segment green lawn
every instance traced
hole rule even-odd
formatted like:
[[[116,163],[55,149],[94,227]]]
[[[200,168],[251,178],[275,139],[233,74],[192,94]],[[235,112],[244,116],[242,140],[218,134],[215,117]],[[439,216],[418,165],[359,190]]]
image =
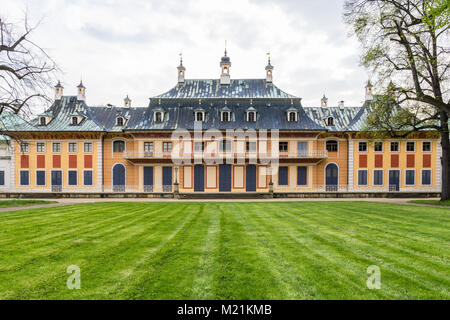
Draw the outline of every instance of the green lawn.
[[[305,202],[223,203],[213,202],[125,203],[109,202],[4,212],[0,216],[0,299],[294,299],[450,299],[450,209],[432,208],[361,202]],[[68,290],[66,286],[67,275],[66,270],[69,265],[78,265],[81,269],[81,290]],[[369,290],[366,285],[367,275],[366,268],[375,264],[381,268],[381,290]]]
[[[433,205],[446,206],[450,206],[450,200],[443,201],[435,200],[411,200],[410,203],[423,204]]]
[[[34,200],[0,200],[0,208],[11,207],[28,206],[33,205],[37,205],[46,204],[57,203],[54,201]]]

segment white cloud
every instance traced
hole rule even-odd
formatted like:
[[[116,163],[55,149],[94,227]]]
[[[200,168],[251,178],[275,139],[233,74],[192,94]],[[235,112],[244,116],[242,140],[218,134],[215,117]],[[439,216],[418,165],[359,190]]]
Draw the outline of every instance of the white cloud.
[[[301,0],[268,1],[240,0],[219,1],[207,0],[177,1],[173,0],[159,1],[136,0],[130,1],[96,0],[61,1],[55,0],[24,1],[7,0],[1,14],[15,20],[21,19],[26,5],[34,21],[44,17],[41,25],[33,36],[35,40],[48,50],[64,72],[61,76],[67,94],[73,94],[81,76],[87,88],[88,103],[92,105],[110,103],[122,106],[124,95],[129,94],[135,106],[147,106],[149,97],[169,90],[176,82],[176,67],[178,63],[178,53],[182,50],[188,78],[219,78],[219,61],[223,51],[224,40],[228,39],[228,52],[232,61],[231,74],[233,78],[261,78],[265,76],[266,52],[270,49],[275,67],[274,81],[280,88],[303,98],[303,104],[307,106],[317,105],[324,91],[334,105],[340,100],[345,100],[347,105],[359,105],[363,98],[366,73],[358,64],[358,44],[347,36],[341,16],[343,0]]]

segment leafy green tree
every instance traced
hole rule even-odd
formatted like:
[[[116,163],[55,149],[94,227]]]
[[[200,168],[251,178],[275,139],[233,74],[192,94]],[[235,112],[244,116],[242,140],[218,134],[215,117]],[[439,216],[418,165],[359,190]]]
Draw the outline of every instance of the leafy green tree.
[[[406,137],[412,132],[422,130],[436,130],[441,134],[442,157],[442,200],[450,199],[450,147],[448,123],[450,111],[449,73],[450,65],[449,0],[347,0],[344,6],[344,19],[352,28],[353,33],[360,41],[362,49],[361,62],[370,72],[380,92],[372,104],[372,110],[367,123],[371,131],[378,135],[402,136]]]

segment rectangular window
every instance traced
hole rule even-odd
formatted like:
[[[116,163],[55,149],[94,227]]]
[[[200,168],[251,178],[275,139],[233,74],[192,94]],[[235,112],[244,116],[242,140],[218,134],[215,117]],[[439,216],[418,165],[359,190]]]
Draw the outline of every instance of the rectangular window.
[[[278,185],[288,185],[288,167],[279,167],[278,176]]]
[[[431,172],[433,171],[429,170],[422,170],[422,185],[431,185]]]
[[[246,151],[249,152],[256,152],[256,142],[246,142]]]
[[[390,151],[393,152],[399,152],[399,142],[391,142],[390,145]]]
[[[73,170],[69,170],[68,173],[68,184],[73,186],[77,185],[77,171]]]
[[[204,151],[204,146],[205,146],[204,142],[195,142],[194,145],[194,151],[196,152],[200,152]]]
[[[222,140],[222,142],[220,144],[220,151],[223,152],[231,152],[231,141],[227,140]]]
[[[374,145],[374,151],[377,152],[383,152],[383,142],[375,142]]]
[[[40,153],[44,153],[45,151],[45,143],[40,142],[36,144],[36,152]]]
[[[84,145],[84,151],[85,153],[89,153],[93,152],[93,146],[92,142],[85,142]]]
[[[29,151],[29,144],[28,142],[24,142],[20,144],[20,151],[23,153],[28,153]]]
[[[373,183],[373,185],[378,186],[382,186],[384,184],[383,181],[384,171],[382,170],[374,170]]]
[[[431,152],[431,142],[427,141],[424,141],[422,144],[422,151],[425,152]]]
[[[307,167],[305,166],[301,166],[297,167],[297,185],[307,185]]]
[[[46,172],[43,170],[40,170],[36,171],[36,185],[39,186],[45,186],[46,184]]]
[[[153,142],[144,142],[144,152],[147,153],[153,153]]]
[[[405,173],[405,180],[406,178],[405,184],[408,185],[415,185],[415,170],[406,170]]]
[[[25,186],[29,185],[29,171],[20,171],[20,185]]]
[[[359,147],[358,145],[359,152],[367,152],[367,142],[359,142]]]
[[[409,152],[415,152],[415,142],[407,142],[406,145],[406,151]]]
[[[163,142],[163,152],[171,152],[172,150],[172,143],[170,142]]]
[[[288,142],[279,142],[279,152],[288,152]]]
[[[92,186],[93,184],[93,172],[89,170],[85,170],[87,171],[84,171],[84,185],[87,186]]]
[[[366,170],[358,170],[358,185],[362,186],[366,186],[368,183],[368,171]]]
[[[0,185],[3,186],[5,185],[5,173],[4,171],[0,171]]]
[[[307,155],[307,142],[298,142],[298,155],[301,157],[306,157]]]
[[[61,151],[61,143],[59,142],[53,142],[52,145],[52,152],[56,153],[60,153]]]
[[[77,143],[75,142],[70,142],[68,145],[68,152],[75,153],[77,152]]]

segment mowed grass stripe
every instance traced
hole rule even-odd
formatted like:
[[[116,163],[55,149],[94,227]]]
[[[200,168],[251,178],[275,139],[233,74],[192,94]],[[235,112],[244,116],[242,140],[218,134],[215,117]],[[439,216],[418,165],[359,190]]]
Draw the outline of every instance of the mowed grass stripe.
[[[126,245],[129,240],[139,236],[144,231],[139,225],[140,221],[147,218],[142,212],[149,209],[141,207],[139,211],[134,211],[129,208],[121,211],[128,213],[118,216],[122,219],[107,220],[100,227],[98,223],[94,227],[85,229],[82,231],[71,228],[68,233],[73,235],[74,242],[57,241],[51,244],[41,243],[36,251],[43,254],[38,257],[32,257],[28,263],[36,262],[36,267],[33,274],[21,274],[22,267],[18,271],[14,270],[16,277],[24,282],[33,279],[36,284],[34,291],[36,294],[35,298],[47,295],[51,292],[65,287],[66,270],[67,266],[74,264],[86,271],[85,266],[88,266],[87,270],[95,269],[95,265],[100,265],[104,272],[100,273],[106,275],[108,271],[105,267],[112,267],[103,261],[109,257],[114,257],[119,250],[133,250],[133,245],[129,246]],[[66,260],[70,259],[70,263],[66,264],[59,264],[60,268],[52,270],[48,268],[50,261]],[[93,238],[89,236],[84,243],[76,241],[84,234],[88,234],[95,231]],[[124,228],[127,232],[125,237],[118,236],[114,232]],[[61,287],[53,287],[48,283],[58,282]],[[133,225],[137,228],[136,233],[129,227]],[[163,207],[149,213],[161,211]],[[163,219],[154,222],[157,223],[163,223]],[[45,250],[48,245],[51,248],[46,252]],[[128,218],[133,215],[133,219]],[[122,209],[125,207],[122,203]],[[172,216],[176,214],[175,211]]]
[[[77,205],[1,213],[0,221],[0,299],[286,299],[449,299],[449,222],[450,210],[363,202],[290,202],[280,203],[184,202],[170,203],[115,202]],[[71,264],[80,265],[82,272],[82,290],[68,290],[66,286],[66,267]],[[369,290],[365,285],[367,277],[366,268],[372,264],[378,265],[382,272],[382,290]]]
[[[385,276],[391,276],[397,280],[403,280],[403,282],[412,282],[418,287],[429,288],[439,288],[443,291],[444,296],[448,294],[448,281],[446,276],[449,272],[448,263],[442,265],[437,268],[433,261],[429,259],[428,260],[419,255],[410,256],[408,252],[405,253],[401,245],[392,244],[393,238],[384,238],[380,235],[376,235],[363,231],[359,232],[354,232],[352,240],[359,245],[350,248],[358,248],[355,258],[359,255],[373,254],[374,261],[370,264],[378,264],[376,262],[385,267]],[[346,230],[335,231],[320,228],[319,234],[325,239],[327,235],[336,236],[342,240],[332,243],[332,248],[338,248],[343,252],[348,252],[347,247],[340,245],[347,243]],[[316,218],[306,215],[301,217],[311,220],[318,225],[323,225],[322,219],[324,219],[328,211],[321,212],[321,208],[317,210],[321,218]],[[391,258],[393,251],[397,253],[395,259]],[[398,291],[398,289],[393,287],[392,292]],[[370,238],[364,235],[371,234]],[[389,281],[388,284],[393,284],[393,281]],[[423,262],[424,266],[417,262]]]

